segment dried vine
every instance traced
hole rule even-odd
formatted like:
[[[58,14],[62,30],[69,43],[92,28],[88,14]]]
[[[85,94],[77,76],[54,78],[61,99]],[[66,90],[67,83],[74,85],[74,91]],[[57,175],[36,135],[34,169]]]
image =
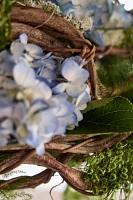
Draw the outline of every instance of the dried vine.
[[[10,156],[1,162],[1,166],[0,169],[1,173],[12,170],[17,163],[22,164],[22,163],[31,164],[47,167],[47,169],[40,173],[31,177],[29,176],[24,176],[11,179],[6,181],[2,181],[0,184],[0,190],[15,189],[33,188],[43,183],[48,183],[51,178],[54,174],[55,172],[59,172],[59,173],[67,183],[77,191],[86,195],[93,195],[93,193],[87,192],[90,188],[91,183],[88,183],[90,184],[84,182],[84,173],[75,169],[73,169],[65,165],[65,164],[75,156],[75,153],[88,153],[92,151],[84,152],[82,152],[82,147],[86,148],[86,150],[94,148],[96,153],[99,149],[99,151],[102,151],[112,146],[118,142],[123,140],[130,136],[133,133],[129,133],[127,134],[118,134],[112,135],[106,138],[101,140],[96,136],[92,136],[86,137],[88,136],[78,136],[58,137],[58,136],[52,139],[54,140],[49,143],[44,147],[48,149],[46,146],[51,144],[54,145],[52,143],[64,144],[67,142],[66,141],[72,144],[72,145],[68,150],[67,148],[67,153],[62,153],[56,158],[52,157],[49,153],[45,153],[45,157],[39,157],[39,156],[35,154],[34,150],[32,151],[31,152],[30,148],[25,146],[23,150],[20,146],[16,150],[12,147],[4,147],[1,151],[1,152],[5,153],[7,148],[8,152],[11,148],[14,153]],[[85,146],[81,147],[81,145],[77,144],[77,148],[81,151],[76,152],[76,144],[79,140],[83,140],[84,141],[80,143]],[[59,150],[60,144],[57,151],[54,148],[54,152],[59,152]],[[4,165],[4,163],[8,163],[7,165]],[[69,153],[69,150],[73,152]],[[9,162],[10,163],[10,167],[9,168]],[[71,147],[74,145],[74,148]],[[75,142],[74,140],[75,137]],[[93,143],[92,141],[93,138]],[[19,151],[17,150],[20,149]],[[10,158],[10,162],[9,161]]]
[[[64,57],[68,57],[74,53],[81,53],[82,57],[86,59],[88,62],[85,67],[89,72],[90,73],[89,82],[90,83],[88,83],[91,88],[91,93],[92,99],[97,97],[96,96],[96,73],[94,65],[95,47],[89,41],[84,38],[82,33],[78,30],[70,23],[61,17],[53,15],[51,18],[51,13],[38,8],[27,7],[19,6],[14,6],[11,13],[12,29],[12,33],[11,37],[14,39],[19,37],[20,33],[25,32],[28,34],[30,33],[29,37],[29,41],[37,44],[43,48],[43,50],[48,51],[54,52],[57,55],[61,55]],[[35,29],[34,27],[40,26],[38,25],[43,25],[39,28]]]
[[[72,159],[76,154],[87,154],[91,153],[104,151],[114,145],[118,142],[124,140],[129,137],[133,133],[129,133],[125,134],[115,134],[102,139],[98,136],[92,135],[67,135],[66,137],[56,136],[52,141],[45,145],[46,152],[43,158],[36,155],[33,149],[26,145],[23,146],[17,145],[10,146],[10,145],[0,149],[0,153],[4,154],[8,152],[11,154],[1,161],[0,166],[0,174],[2,174],[10,171],[17,167],[21,164],[25,163],[38,165],[46,167],[47,169],[40,173],[36,175],[32,176],[23,176],[15,178],[8,180],[4,180],[0,181],[0,190],[16,189],[33,188],[43,183],[49,182],[54,173],[58,172],[69,185],[79,192],[89,196],[94,194],[93,193],[86,191],[91,189],[91,183],[86,183],[84,180],[84,172],[71,168],[65,165],[68,161]],[[78,30],[71,24],[62,18],[58,16],[50,15],[52,14],[41,9],[35,8],[26,7],[18,6],[14,6],[11,13],[12,27],[12,33],[11,38],[13,39],[17,38],[22,32],[26,32],[29,36],[29,41],[37,44],[42,47],[44,51],[53,51],[56,55],[60,55],[63,57],[68,57],[76,53],[80,54],[82,58],[87,60],[88,64],[84,67],[90,72],[90,77],[88,83],[91,88],[91,95],[92,99],[97,98],[96,91],[96,81],[97,83],[96,73],[94,65],[95,50],[95,46],[83,37],[82,33]],[[131,52],[115,50],[112,46],[107,49],[101,49],[97,48],[96,56],[100,55],[103,56],[109,53],[126,55]],[[47,152],[55,152],[60,154],[55,158]],[[37,26],[39,28],[34,28]]]

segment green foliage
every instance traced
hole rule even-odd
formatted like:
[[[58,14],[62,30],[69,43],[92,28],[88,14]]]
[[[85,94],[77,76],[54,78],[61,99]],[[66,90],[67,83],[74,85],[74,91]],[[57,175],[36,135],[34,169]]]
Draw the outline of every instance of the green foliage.
[[[132,48],[133,46],[133,24],[132,26],[128,27],[130,28],[124,29],[124,37],[122,43],[122,47],[127,48]]]
[[[15,191],[15,190],[10,190],[10,189],[8,190],[0,190],[0,200],[17,200],[18,198],[22,200],[30,200],[32,199],[32,195],[23,191],[24,190],[19,190]],[[6,177],[6,179],[15,174],[21,173],[25,173],[23,171],[17,170],[16,171],[12,171],[8,173],[3,174],[2,177],[3,178],[5,179]],[[5,182],[3,181],[5,180],[0,180],[1,183]],[[19,182],[19,180],[17,183],[18,186]],[[15,185],[16,185],[15,183],[14,188],[15,189]]]
[[[87,104],[87,108],[85,110],[84,109],[82,113],[85,113],[91,110],[98,108],[102,106],[104,106],[108,103],[113,100],[113,97],[109,97],[111,98],[107,98],[99,100],[94,100],[90,102]]]
[[[123,189],[126,195],[126,199],[128,199],[128,197],[131,191],[131,183],[133,183],[133,140],[128,140],[126,141],[117,143],[117,145],[113,147],[113,148],[106,151],[93,154],[93,155],[88,161],[85,167],[85,173],[86,173],[85,177],[85,181],[91,183],[92,185],[92,190],[95,195],[104,194],[109,195],[115,191],[119,189]]]
[[[11,176],[15,174],[26,173],[20,170],[14,170],[16,171],[11,171],[2,175],[3,179],[9,178]]]
[[[65,191],[63,196],[63,200],[71,200],[69,199],[76,200],[105,200],[105,196],[92,196],[94,197],[89,196],[89,197],[84,195],[80,193],[79,193],[68,186]],[[106,200],[108,200],[107,197]]]
[[[72,134],[88,134],[92,133],[96,134],[103,133],[124,132],[128,132],[133,130],[133,106],[131,102],[127,99],[123,97],[116,97],[110,101],[105,105],[100,107],[98,107],[84,114],[84,120],[83,120],[80,122],[79,127],[75,128],[73,131],[69,131],[71,135]]]
[[[133,77],[133,64],[132,59],[124,59],[117,56],[107,56],[103,59],[101,59],[101,62],[102,66],[97,69],[98,76],[102,84],[106,85],[108,87],[116,88],[127,87],[132,87],[133,89],[133,85],[131,81],[130,83],[130,78]]]
[[[2,3],[2,5],[0,15],[0,50],[4,48],[6,45],[9,39],[11,32],[11,21],[10,19],[11,5],[16,1],[12,0],[3,0]]]
[[[121,96],[122,96],[129,99],[133,104],[133,88],[129,90],[122,93],[121,92]]]
[[[32,199],[32,195],[29,194],[24,192],[25,191],[20,191],[6,190],[1,190],[0,193],[0,200],[17,200],[17,198],[21,198],[21,200],[31,200]]]

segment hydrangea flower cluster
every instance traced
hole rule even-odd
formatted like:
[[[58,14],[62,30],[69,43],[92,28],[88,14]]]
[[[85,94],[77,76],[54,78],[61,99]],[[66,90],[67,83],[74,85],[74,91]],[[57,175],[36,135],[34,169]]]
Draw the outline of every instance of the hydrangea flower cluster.
[[[71,57],[64,60],[63,58],[52,55],[52,53],[44,54],[43,50],[38,46],[34,44],[28,43],[28,36],[24,33],[19,36],[19,39],[12,42],[9,51],[3,50],[0,54],[0,111],[0,147],[6,146],[11,138],[16,139],[19,144],[27,144],[36,149],[38,155],[44,155],[44,144],[50,141],[53,136],[65,134],[66,130],[72,130],[83,118],[81,111],[86,108],[87,102],[91,100],[90,95],[90,90],[87,84],[85,83],[89,76],[89,73],[86,69],[82,68],[86,63],[80,56]]]
[[[22,4],[26,5],[24,6],[29,6],[33,7],[40,8],[44,9],[45,11],[54,12],[54,15],[62,16],[63,18],[71,23],[78,29],[82,30],[83,32],[89,29],[90,30],[93,26],[93,22],[92,17],[88,16],[76,17],[76,19],[74,14],[73,16],[73,10],[75,13],[75,9],[71,8],[73,9],[70,8],[68,11],[64,12],[60,9],[63,8],[58,6],[56,1],[42,0],[37,1],[33,0],[21,0]],[[76,13],[78,13],[77,11]],[[71,4],[70,5],[71,7]]]

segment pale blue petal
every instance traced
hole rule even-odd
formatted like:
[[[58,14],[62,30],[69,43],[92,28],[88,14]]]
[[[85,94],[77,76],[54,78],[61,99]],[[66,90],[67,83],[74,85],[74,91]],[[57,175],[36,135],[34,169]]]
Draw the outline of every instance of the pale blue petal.
[[[87,104],[81,104],[80,106],[79,104],[77,108],[80,110],[83,110],[87,108]]]
[[[12,102],[6,98],[4,98],[0,97],[0,118],[11,118],[12,116],[12,114],[14,106]]]
[[[45,152],[44,144],[42,142],[39,144],[40,145],[36,147],[36,151],[39,156],[43,156]]]
[[[57,77],[53,70],[46,68],[44,68],[41,73],[40,75],[45,78],[51,80],[55,80]]]
[[[63,77],[67,79],[68,81],[72,82],[77,85],[81,85],[85,83],[89,76],[89,72],[85,69],[79,67],[79,66],[75,61],[71,59],[68,59],[64,61],[62,65],[62,73]]]
[[[73,78],[73,83],[77,85],[81,85],[85,83],[87,80],[89,76],[89,72],[85,69],[83,68],[79,68],[79,69]]]
[[[68,126],[75,123],[77,119],[77,115],[76,117],[75,113],[72,114],[67,117],[66,118],[66,126]]]
[[[53,94],[57,94],[62,93],[66,90],[68,83],[61,83],[52,88],[52,90]]]
[[[36,86],[39,91],[40,89],[41,94],[42,93],[44,100],[46,100],[50,99],[52,95],[52,91],[50,87],[44,82],[38,82],[40,83]]]
[[[24,33],[20,35],[19,38],[21,43],[25,45],[27,44],[28,38],[27,34],[25,33]]]
[[[87,84],[86,91],[88,94],[89,96],[90,94],[90,89],[88,85]]]
[[[58,106],[63,103],[65,102],[63,101],[66,101],[68,97],[69,96],[65,93],[60,93],[62,94],[53,95],[51,99],[50,105],[51,105],[55,106],[54,105]]]
[[[64,119],[60,118],[58,119],[59,125],[57,131],[53,134],[56,135],[64,135],[66,131],[66,125],[64,125]]]
[[[28,125],[27,127],[29,132],[30,133],[26,136],[25,141],[27,144],[35,148],[40,144],[41,140],[38,134],[38,126],[36,125],[32,126]]]
[[[8,141],[8,137],[5,135],[0,134],[0,148],[1,148],[7,145]]]
[[[34,85],[34,81],[36,77],[34,70],[26,65],[27,64],[23,62],[19,62],[21,63],[16,64],[13,70],[13,76],[16,83],[21,86],[26,87],[30,87]]]
[[[34,68],[38,68],[43,66],[42,61],[40,60],[34,61],[33,59],[33,63],[32,61],[31,66]]]
[[[37,55],[41,55],[43,52],[42,48],[34,44],[28,43],[25,47],[25,49],[28,53],[30,56],[35,57]]]
[[[75,110],[76,111],[74,111],[77,117],[77,121],[81,121],[83,118],[83,116],[81,112],[80,113],[80,109],[79,111],[76,107]]]
[[[40,59],[42,60],[46,59],[51,56],[52,52],[50,52],[46,54]]]
[[[12,43],[10,47],[10,50],[13,55],[16,61],[17,60],[22,56],[22,55],[24,51],[24,45],[20,43],[15,41],[15,42]]]
[[[66,91],[68,95],[74,98],[77,98],[79,95],[79,91],[77,86],[73,84],[69,84],[68,82]]]
[[[39,132],[46,134],[50,134],[50,138],[51,137],[51,133],[57,132],[56,131],[58,128],[58,121],[56,116],[52,114],[53,113],[49,110],[51,109],[47,109],[47,111],[44,111],[42,115],[42,118],[39,124]]]
[[[58,117],[66,117],[73,113],[75,109],[75,105],[67,101],[64,102],[64,103],[59,106],[59,108],[58,112],[57,112],[54,114]]]
[[[36,100],[33,105],[32,104],[27,114],[28,119],[29,117],[33,117],[31,116],[38,112],[40,111],[41,113],[41,110],[47,109],[48,106],[42,101],[40,100],[41,101],[37,100]]]
[[[78,88],[79,90],[79,94],[80,94],[86,90],[87,88],[87,84],[82,84],[84,85],[80,85]]]
[[[77,55],[78,56],[72,57],[71,58],[81,67],[86,64],[87,64],[87,62],[81,58],[81,57]]]
[[[16,104],[13,111],[12,116],[13,120],[14,119],[19,123],[21,123],[25,116],[26,116],[26,112],[27,112],[25,104],[21,102],[17,103]]]
[[[32,62],[33,60],[33,58],[29,55],[25,53],[24,54],[25,60],[28,62]]]
[[[5,120],[1,122],[1,127],[9,130],[13,130],[13,121],[9,119],[5,119]]]
[[[81,93],[77,99],[76,104],[76,106],[83,104],[84,104],[90,101],[90,95],[87,95],[89,94],[85,91],[86,92]]]
[[[79,66],[74,60],[70,59],[66,59],[62,64],[62,73],[63,77],[69,81],[73,81],[73,79],[77,73],[77,72],[79,68]]]
[[[56,135],[64,135],[66,131],[67,126],[71,125],[72,124],[76,123],[76,121],[77,119],[75,114],[72,114],[67,117],[62,117],[64,118],[60,117],[58,118],[59,124],[59,126],[55,134]]]
[[[54,70],[56,68],[55,61],[51,59],[45,59],[44,61],[43,59],[43,64],[45,64],[45,67],[50,68],[48,69]]]

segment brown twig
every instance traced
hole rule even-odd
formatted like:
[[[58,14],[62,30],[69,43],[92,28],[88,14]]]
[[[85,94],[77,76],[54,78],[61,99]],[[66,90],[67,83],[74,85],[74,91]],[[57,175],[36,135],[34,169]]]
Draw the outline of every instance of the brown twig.
[[[9,164],[10,162],[10,166],[5,168],[4,170],[0,171],[0,174],[4,174],[11,171],[16,168],[20,166],[22,164],[32,156],[34,155],[35,151],[36,150],[32,150],[28,152],[27,151],[24,155],[23,154],[21,158],[20,155],[19,156],[20,158],[17,158],[16,156],[17,161],[13,164],[12,165],[10,161]]]

